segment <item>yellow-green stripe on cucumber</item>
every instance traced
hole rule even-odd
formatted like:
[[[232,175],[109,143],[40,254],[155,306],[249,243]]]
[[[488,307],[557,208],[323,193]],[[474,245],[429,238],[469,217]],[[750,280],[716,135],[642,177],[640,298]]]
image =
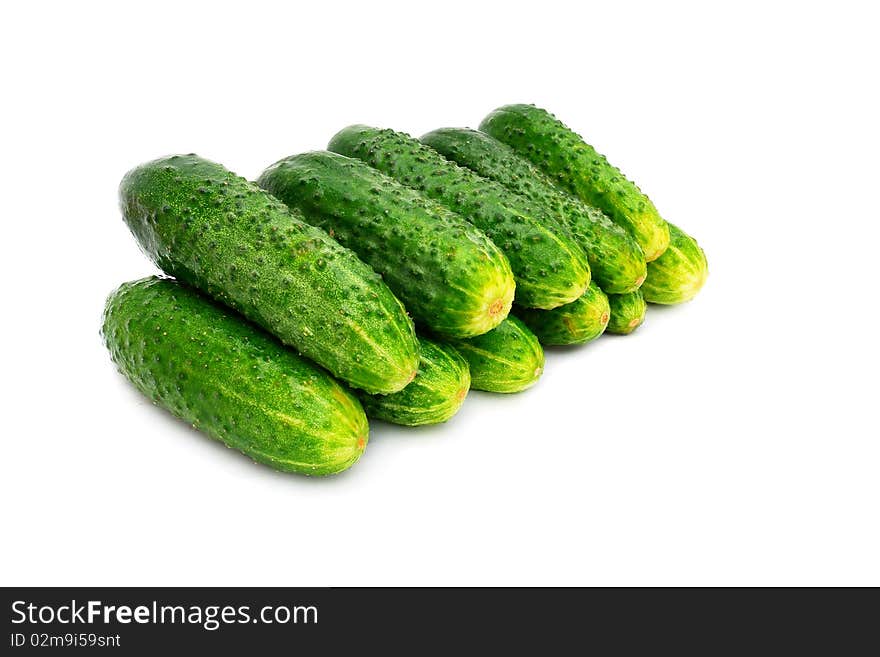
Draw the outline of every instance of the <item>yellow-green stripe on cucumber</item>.
[[[607,333],[623,335],[631,333],[643,323],[646,313],[646,302],[640,289],[626,294],[607,294],[610,311],[610,317],[606,329]]]
[[[442,344],[420,336],[420,360],[419,371],[414,380],[401,391],[387,395],[369,395],[361,393],[359,396],[366,412],[369,417],[397,424],[413,426],[442,423],[448,420],[457,413],[467,394],[471,382],[468,363],[457,349],[448,344]]]
[[[469,339],[450,342],[467,360],[470,368],[471,388],[485,391],[501,393],[513,393],[522,391],[534,385],[543,373],[545,359],[543,349],[534,334],[516,317],[510,315],[500,325],[488,333]]]
[[[605,330],[610,318],[610,308],[607,295],[597,286],[591,283],[587,291],[577,301],[555,309],[545,311],[521,308],[515,309],[516,314],[531,330],[543,345],[556,346],[583,344],[599,337]]]
[[[690,300],[700,291],[708,276],[708,264],[705,254],[695,239],[674,225],[669,224],[671,239],[669,247],[662,257],[648,264],[648,273],[642,291],[646,301],[657,304],[679,304]]]

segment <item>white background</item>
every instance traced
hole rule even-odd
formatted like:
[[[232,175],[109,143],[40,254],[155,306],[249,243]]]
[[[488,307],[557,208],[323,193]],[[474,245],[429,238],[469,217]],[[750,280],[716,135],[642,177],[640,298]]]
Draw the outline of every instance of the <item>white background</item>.
[[[877,23],[865,3],[737,3],[724,10],[702,3],[456,3],[424,3],[52,3],[6,4],[0,17],[3,317],[2,529],[0,579],[6,585],[359,585],[470,584],[705,585],[880,584],[877,297],[880,156]],[[476,125],[494,106],[532,101],[556,113],[641,185],[667,218],[697,236],[709,256],[711,279],[694,302],[671,309],[651,308],[645,325],[631,337],[605,337],[581,349],[551,351],[540,385],[520,396],[474,394],[448,425],[414,431],[375,423],[365,457],[345,475],[319,481],[273,472],[202,436],[143,399],[114,369],[97,333],[104,299],[118,284],[156,271],[138,250],[117,210],[116,187],[125,170],[163,154],[194,151],[251,178],[281,156],[322,147],[337,129],[358,121],[420,134],[439,126]]]

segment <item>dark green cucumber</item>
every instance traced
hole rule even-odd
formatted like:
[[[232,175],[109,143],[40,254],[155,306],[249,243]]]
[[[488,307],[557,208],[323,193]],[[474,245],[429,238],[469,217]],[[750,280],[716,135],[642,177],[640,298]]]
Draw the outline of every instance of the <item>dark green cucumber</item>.
[[[576,239],[586,254],[590,265],[593,280],[606,292],[620,294],[634,291],[644,281],[646,270],[644,255],[636,242],[624,229],[610,221],[602,211],[585,204],[559,188],[531,163],[518,155],[507,145],[482,132],[466,128],[442,128],[423,135],[420,140],[450,160],[500,184],[536,204],[550,209]]]
[[[610,317],[606,329],[606,333],[625,335],[631,333],[643,323],[646,313],[646,303],[641,290],[625,294],[607,294],[610,311]]]
[[[668,250],[658,259],[649,263],[647,277],[642,289],[645,300],[657,304],[676,304],[688,301],[698,293],[708,277],[708,264],[705,254],[694,239],[676,226],[669,224],[671,240]]]
[[[123,375],[154,402],[208,435],[260,462],[280,470],[315,475],[335,474],[356,463],[368,441],[368,423],[360,403],[325,371],[312,364],[230,310],[173,280],[151,277],[121,285],[107,300],[101,333],[112,358]]]
[[[121,205],[125,220],[147,254],[163,271],[227,304],[348,383],[372,393],[390,393],[401,389],[414,377],[418,363],[418,346],[413,325],[402,305],[371,268],[321,230],[304,222],[300,214],[291,212],[282,202],[221,166],[193,155],[167,157],[139,166],[125,175],[120,187]]]
[[[289,157],[272,165],[259,177],[258,184],[290,206],[301,210],[309,222],[326,230],[341,244],[351,249],[376,270],[417,321],[437,333],[453,337],[469,337],[490,331],[507,316],[513,300],[515,284],[507,259],[489,238],[461,217],[390,178],[361,161],[322,150]]]
[[[570,302],[582,294],[590,279],[589,265],[585,255],[573,237],[548,211],[538,207],[501,186],[449,161],[432,149],[406,134],[359,125],[347,127],[334,136],[328,146],[329,150],[362,160],[400,182],[417,190],[462,216],[488,235],[507,256],[516,279],[516,303],[530,307],[551,308]]]
[[[642,248],[646,261],[654,260],[662,254],[670,241],[666,224],[648,197],[581,137],[548,112],[532,105],[516,104],[502,107],[489,114],[480,125],[480,130],[507,144],[546,173],[549,177],[584,201],[604,211],[614,222],[628,230]]]
[[[414,380],[401,391],[388,395],[373,395],[361,394],[360,398],[368,417],[398,424],[413,426],[446,422],[459,410],[467,394],[471,382],[468,363],[452,345],[442,344],[420,337],[421,352],[419,371]]]
[[[536,337],[519,319],[511,315],[497,327],[488,333],[469,339],[452,341],[453,346],[467,359],[470,368],[471,388],[485,391],[503,393],[514,393],[527,389],[536,383],[543,372],[544,364],[544,352]]]
[[[548,311],[520,308],[515,310],[516,314],[531,330],[537,337],[541,344],[551,346],[582,344],[598,338],[605,330],[610,318],[610,310],[608,298],[599,287],[591,283],[587,291],[576,302]]]

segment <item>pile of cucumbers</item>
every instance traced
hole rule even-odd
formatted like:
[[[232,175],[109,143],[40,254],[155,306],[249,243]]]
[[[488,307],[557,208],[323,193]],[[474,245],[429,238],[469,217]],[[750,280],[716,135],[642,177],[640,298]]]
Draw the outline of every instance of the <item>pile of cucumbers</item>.
[[[707,279],[707,258],[692,237],[663,220],[649,199],[601,155],[548,112],[532,105],[508,105],[491,112],[476,129],[442,128],[415,139],[402,133],[359,125],[347,127],[331,138],[327,150],[291,156],[270,165],[254,183],[194,154],[165,157],[137,167],[126,174],[120,186],[121,213],[143,251],[166,275],[125,283],[107,298],[101,335],[119,370],[156,404],[253,459],[277,469],[311,475],[335,474],[355,464],[368,443],[368,417],[411,426],[444,422],[458,411],[470,388],[510,394],[531,387],[544,371],[543,345],[574,345],[594,340],[604,332],[628,334],[643,322],[647,303],[676,304],[691,300]]]

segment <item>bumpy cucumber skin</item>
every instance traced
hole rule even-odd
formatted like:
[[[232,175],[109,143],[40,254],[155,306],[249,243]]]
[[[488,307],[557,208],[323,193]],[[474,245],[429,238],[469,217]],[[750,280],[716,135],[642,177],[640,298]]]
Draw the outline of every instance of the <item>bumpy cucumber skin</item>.
[[[511,315],[495,329],[485,334],[470,339],[453,341],[453,346],[467,359],[470,369],[471,389],[500,393],[514,393],[522,391],[534,385],[542,375],[545,361],[544,352],[537,338],[519,319]]]
[[[537,337],[541,344],[548,346],[558,346],[583,344],[599,337],[605,330],[610,318],[610,308],[607,295],[596,285],[591,283],[587,291],[576,301],[565,306],[547,311],[521,308],[515,309],[516,314]]]
[[[325,151],[301,154],[281,160],[268,168],[257,181],[259,185],[289,205],[303,211],[307,221],[328,231],[333,238],[356,253],[382,275],[385,282],[403,303],[416,321],[437,333],[453,337],[468,337],[484,333],[498,325],[509,313],[515,290],[514,278],[505,256],[487,236],[461,217],[358,160]]]
[[[471,383],[468,362],[454,347],[421,337],[420,342],[421,350],[419,371],[414,380],[401,391],[388,395],[359,395],[368,417],[408,426],[414,426],[443,423],[447,421],[457,413],[465,399]]]
[[[646,313],[646,303],[643,295],[640,290],[625,294],[607,294],[610,311],[610,317],[606,329],[607,333],[626,335],[632,332],[643,323]]]
[[[467,128],[442,128],[423,135],[420,140],[448,159],[502,185],[532,202],[551,209],[578,242],[586,254],[591,268],[592,279],[607,293],[623,294],[638,289],[646,275],[646,263],[641,249],[625,229],[615,224],[600,210],[584,203],[560,189],[535,166],[520,156],[507,145],[482,132]]]
[[[582,294],[590,279],[589,265],[585,254],[572,236],[547,210],[537,207],[503,187],[447,160],[432,149],[406,134],[360,125],[344,128],[332,138],[328,146],[329,150],[362,160],[405,185],[410,186],[462,216],[488,235],[507,257],[516,279],[516,303],[530,307],[551,308],[568,303]]]
[[[489,114],[480,125],[480,129],[508,145],[535,164],[560,185],[587,203],[604,211],[614,222],[628,230],[642,249],[647,262],[658,258],[669,244],[669,233],[666,224],[648,197],[644,194],[602,155],[550,113],[533,105],[516,104],[501,107]]]
[[[402,389],[414,377],[418,363],[418,345],[412,322],[402,305],[372,269],[318,228],[308,225],[279,200],[220,165],[192,155],[165,157],[137,167],[124,176],[119,190],[123,216],[146,254],[164,271],[233,308],[348,383],[371,393],[390,393]]]
[[[671,305],[690,301],[700,291],[708,276],[708,264],[705,254],[694,238],[690,236],[676,226],[669,224],[671,240],[668,250],[658,259],[648,264],[648,274],[642,289],[645,300],[651,303]]]
[[[275,469],[309,475],[327,475],[341,472],[357,462],[368,441],[368,422],[359,402],[324,370],[318,368],[230,310],[173,280],[152,277],[126,283],[108,297],[103,319],[102,334],[112,358],[123,375],[155,403],[214,438]]]

